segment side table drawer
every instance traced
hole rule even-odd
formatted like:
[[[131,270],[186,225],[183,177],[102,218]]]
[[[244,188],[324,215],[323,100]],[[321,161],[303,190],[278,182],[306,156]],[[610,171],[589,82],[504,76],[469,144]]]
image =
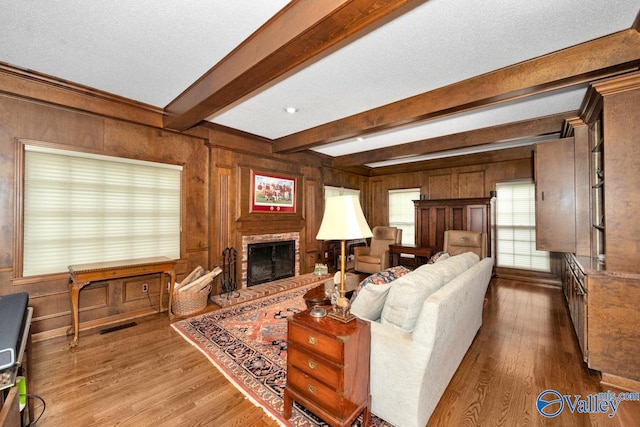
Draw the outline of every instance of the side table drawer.
[[[341,390],[342,384],[343,370],[338,366],[329,365],[319,360],[311,355],[293,346],[288,349],[287,356],[291,365],[303,372],[318,379],[319,379],[335,390]]]
[[[343,344],[337,340],[317,332],[309,330],[294,323],[290,322],[288,326],[288,339],[291,344],[299,346],[308,350],[312,353],[318,354],[333,361],[340,363],[343,357]]]
[[[341,418],[351,413],[356,409],[355,405],[333,390],[320,382],[314,378],[307,375],[295,368],[292,368],[287,371],[288,379],[287,377],[288,386],[296,390],[303,396],[313,402],[320,407],[337,417]]]

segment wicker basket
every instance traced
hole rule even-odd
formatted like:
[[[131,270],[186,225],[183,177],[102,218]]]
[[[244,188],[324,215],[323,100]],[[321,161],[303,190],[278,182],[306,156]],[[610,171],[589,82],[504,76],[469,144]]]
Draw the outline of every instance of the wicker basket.
[[[211,283],[200,292],[174,292],[172,300],[172,306],[171,308],[174,315],[184,317],[193,315],[199,313],[205,309],[207,305],[209,294],[211,290]]]

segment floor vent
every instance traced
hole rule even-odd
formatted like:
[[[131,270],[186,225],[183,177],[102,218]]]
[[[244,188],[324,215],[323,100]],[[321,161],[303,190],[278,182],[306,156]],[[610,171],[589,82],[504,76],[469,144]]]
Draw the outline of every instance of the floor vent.
[[[135,322],[130,322],[128,323],[127,323],[111,327],[103,329],[99,331],[100,334],[104,334],[124,329],[135,326],[138,324]]]

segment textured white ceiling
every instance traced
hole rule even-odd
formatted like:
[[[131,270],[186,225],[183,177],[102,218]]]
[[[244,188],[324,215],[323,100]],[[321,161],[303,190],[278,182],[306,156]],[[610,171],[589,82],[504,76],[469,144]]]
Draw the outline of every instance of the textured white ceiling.
[[[639,10],[638,0],[547,0],[537,2],[526,0],[429,0],[396,19],[362,36],[332,53],[210,118],[215,123],[273,139],[288,135],[513,64],[630,28]],[[271,17],[289,2],[283,0],[209,0],[205,1],[141,0],[129,2],[106,0],[95,2],[76,0],[2,0],[0,7],[0,61],[88,86],[161,108],[168,104]],[[581,87],[460,114],[367,137],[364,141],[343,141],[314,149],[332,156],[352,153],[534,117],[578,109],[585,90]],[[290,115],[283,111],[288,106],[299,108],[298,114]]]
[[[399,100],[548,53],[629,28],[639,8],[638,0],[606,2],[599,0],[546,0],[538,3],[525,0],[493,0],[478,2],[463,0],[430,0],[410,12],[370,33],[224,113],[211,118],[213,122],[274,139]],[[283,112],[286,106],[295,106],[300,111],[292,116]]]
[[[289,2],[286,0],[235,1],[225,0],[180,1],[176,0],[95,1],[73,0],[1,0],[0,5],[0,61],[54,76],[163,108]]]

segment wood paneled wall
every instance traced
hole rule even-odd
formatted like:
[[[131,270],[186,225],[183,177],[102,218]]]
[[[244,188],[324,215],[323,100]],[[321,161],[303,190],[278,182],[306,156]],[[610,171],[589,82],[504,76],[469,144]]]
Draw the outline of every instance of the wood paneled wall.
[[[466,166],[447,167],[447,161],[440,161],[434,160],[425,165],[425,170],[402,173],[395,173],[384,176],[377,176],[370,178],[370,204],[367,208],[370,227],[380,225],[388,225],[388,203],[387,192],[392,189],[413,188],[420,188],[420,193],[427,199],[448,199],[461,198],[488,197],[491,190],[495,190],[495,183],[516,180],[533,180],[533,166],[531,150],[521,151],[517,155],[507,160],[494,161],[491,155],[479,154],[469,158]],[[441,168],[436,167],[438,163],[443,164]]]
[[[0,102],[0,294],[28,291],[35,310],[33,332],[42,336],[62,334],[71,323],[68,290],[68,274],[24,279],[17,278],[13,268],[15,256],[15,205],[23,196],[15,193],[14,161],[16,138],[31,139],[116,156],[183,165],[186,176],[183,200],[184,210],[181,258],[177,266],[178,280],[198,265],[210,267],[222,264],[222,252],[227,246],[241,250],[242,234],[266,234],[295,231],[300,233],[300,273],[311,272],[322,248],[315,237],[321,221],[324,207],[323,185],[360,189],[363,209],[371,226],[388,224],[388,202],[386,194],[389,189],[418,187],[427,198],[484,197],[500,181],[532,178],[532,159],[530,151],[521,149],[508,153],[477,155],[414,164],[398,173],[391,169],[370,174],[365,170],[344,171],[332,168],[330,158],[312,153],[272,154],[271,142],[207,123],[183,133],[170,132],[145,124],[139,124],[30,100],[1,94]],[[90,284],[81,292],[80,326],[99,326],[113,321],[153,312],[158,304],[160,277],[153,275]],[[293,214],[252,213],[249,209],[250,193],[250,174],[252,170],[288,175],[297,178],[297,211]],[[149,295],[141,292],[141,283],[149,283]],[[218,283],[213,293],[222,292]]]
[[[209,150],[203,139],[126,122],[0,95],[0,294],[4,294],[27,291],[30,295],[30,303],[34,308],[33,333],[66,328],[70,325],[70,307],[68,293],[68,274],[23,279],[13,270],[17,247],[14,247],[15,230],[15,208],[22,198],[15,190],[15,158],[17,139],[31,139],[106,155],[183,165],[186,185],[183,196],[184,210],[181,259],[176,272],[183,275],[191,266],[208,264],[209,252],[209,226],[207,222],[209,201],[208,179],[209,171]],[[160,278],[156,275],[93,283],[82,291],[80,299],[80,318],[86,325],[110,317],[136,313],[152,312],[158,305]],[[149,283],[149,295],[141,293],[142,283]]]
[[[361,188],[366,178],[347,172],[333,171],[327,168],[322,157],[305,154],[284,156],[271,154],[269,144],[261,145],[260,141],[250,140],[240,135],[232,135],[237,144],[233,147],[229,145],[228,133],[209,127],[207,138],[213,147],[210,179],[212,190],[212,212],[210,224],[213,234],[210,257],[210,264],[221,264],[221,252],[227,247],[235,247],[240,254],[243,235],[268,234],[291,232],[300,232],[300,270],[301,274],[313,271],[314,266],[321,248],[315,237],[321,222],[324,206],[323,184],[357,188]],[[251,171],[284,175],[296,178],[296,213],[267,213],[250,211]],[[238,281],[241,276],[240,258],[236,267]],[[252,151],[236,148],[246,145],[255,147]],[[219,285],[215,292],[221,292]]]

